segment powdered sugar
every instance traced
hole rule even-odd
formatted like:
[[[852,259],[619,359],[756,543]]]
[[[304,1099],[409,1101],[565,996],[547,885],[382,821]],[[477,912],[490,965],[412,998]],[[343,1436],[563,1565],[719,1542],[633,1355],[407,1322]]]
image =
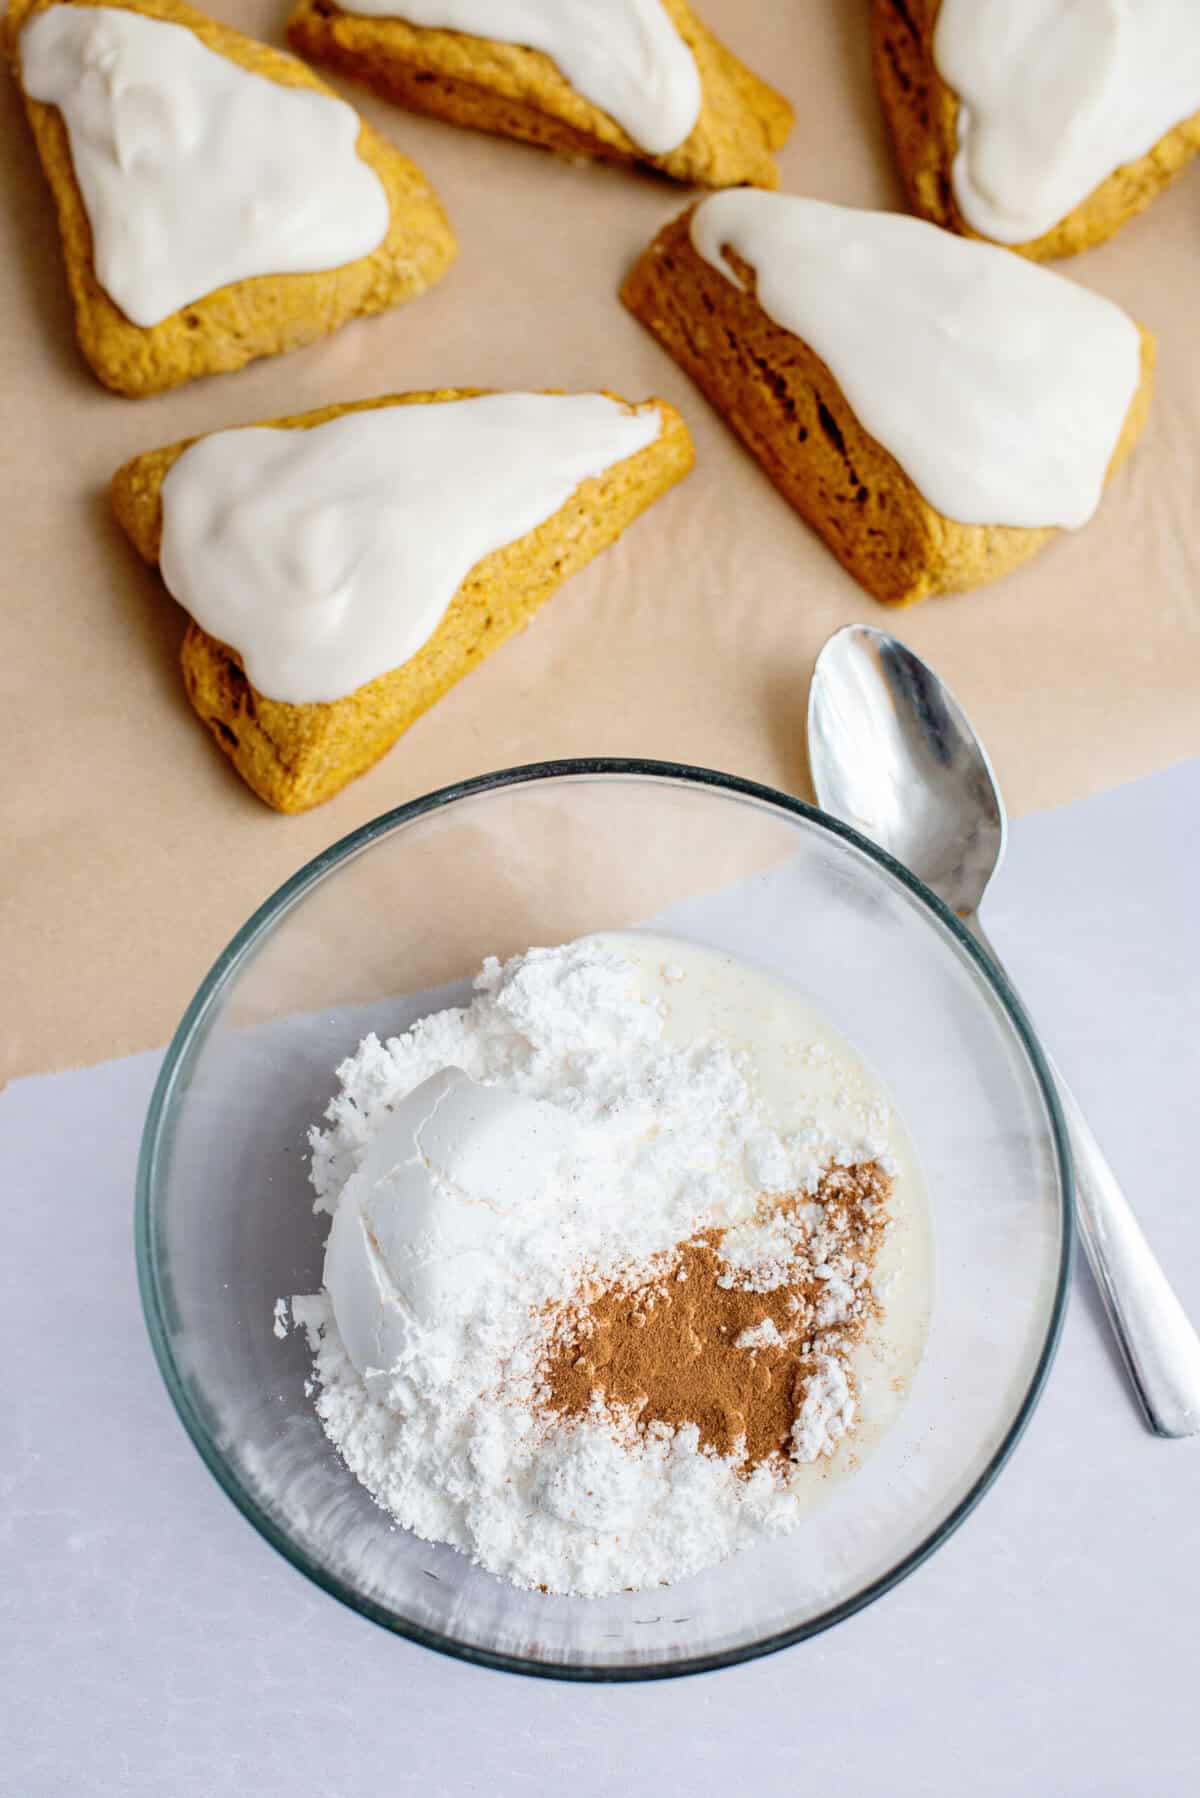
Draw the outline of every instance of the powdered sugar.
[[[733,1342],[736,1348],[753,1350],[762,1347],[779,1346],[784,1340],[773,1320],[765,1317],[761,1322],[742,1330]]]
[[[836,1354],[819,1355],[794,1428],[792,1462],[750,1472],[700,1447],[696,1429],[621,1431],[602,1407],[572,1423],[549,1420],[537,1405],[544,1314],[590,1279],[613,1280],[653,1265],[702,1228],[724,1227],[732,1281],[762,1291],[799,1251],[821,1260],[828,1323],[850,1315],[867,1275],[844,1258],[816,1200],[765,1223],[758,1212],[763,1193],[815,1192],[823,1169],[883,1155],[888,1145],[888,1110],[871,1091],[851,1119],[818,1098],[789,1130],[764,1102],[752,1057],[707,1031],[679,1034],[664,998],[693,986],[704,953],[681,943],[650,981],[646,960],[612,939],[593,939],[483,967],[471,1006],[430,1016],[387,1044],[369,1036],[337,1072],[341,1089],[312,1138],[312,1177],[319,1209],[338,1212],[333,1238],[363,1217],[368,1285],[327,1277],[344,1329],[325,1298],[292,1301],[315,1349],[318,1415],[349,1467],[400,1522],[425,1538],[448,1542],[515,1584],[590,1595],[678,1579],[797,1519],[807,1499],[808,1463],[831,1453],[854,1422],[854,1395]],[[426,1083],[516,1133],[473,1162],[470,1133],[437,1146],[419,1089]],[[471,1187],[510,1150],[521,1175],[503,1181],[503,1202]],[[350,1307],[378,1305],[388,1327],[351,1328]],[[445,1218],[458,1206],[466,1219],[462,1236],[445,1237]],[[414,1231],[413,1192],[437,1228]],[[367,1152],[399,1133],[408,1149]],[[415,1128],[402,1122],[409,1094],[421,1116]],[[528,1132],[537,1124],[541,1149],[528,1159]]]
[[[800,1463],[808,1463],[834,1451],[854,1422],[855,1404],[844,1366],[835,1356],[819,1356],[816,1372],[810,1380],[800,1410],[792,1427],[793,1455]]]

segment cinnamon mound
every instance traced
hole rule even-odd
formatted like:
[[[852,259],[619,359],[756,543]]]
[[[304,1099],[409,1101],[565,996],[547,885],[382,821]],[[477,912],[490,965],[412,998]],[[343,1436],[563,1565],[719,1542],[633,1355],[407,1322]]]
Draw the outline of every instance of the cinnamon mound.
[[[814,1198],[824,1208],[820,1235],[824,1255],[865,1271],[847,1316],[831,1326],[820,1322],[828,1283],[828,1261],[800,1251],[790,1262],[782,1283],[764,1291],[737,1284],[739,1273],[721,1254],[725,1230],[709,1229],[682,1245],[645,1279],[589,1291],[550,1319],[550,1344],[542,1370],[547,1411],[569,1420],[594,1415],[597,1399],[610,1414],[642,1431],[653,1425],[697,1427],[701,1446],[723,1457],[736,1456],[742,1473],[789,1452],[791,1433],[819,1356],[845,1352],[878,1313],[868,1277],[887,1223],[886,1201],[893,1183],[876,1162],[829,1170]],[[798,1223],[815,1195],[797,1192],[760,1205],[762,1218]],[[758,1332],[760,1341],[738,1345],[745,1332]]]

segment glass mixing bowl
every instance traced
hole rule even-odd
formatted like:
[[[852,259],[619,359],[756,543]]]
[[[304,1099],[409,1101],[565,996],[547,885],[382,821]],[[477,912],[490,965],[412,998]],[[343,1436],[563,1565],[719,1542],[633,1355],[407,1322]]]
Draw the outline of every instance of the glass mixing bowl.
[[[473,1662],[592,1681],[661,1676],[727,1665],[799,1640],[855,1612],[911,1571],[950,1534],[994,1479],[1026,1423],[1044,1382],[1062,1319],[1070,1245],[1070,1174],[1061,1121],[1042,1057],[1018,1002],[960,924],[903,869],[856,834],[802,803],[729,776],[664,764],[577,760],[481,777],[404,806],[346,838],[301,870],[248,921],[204,980],[168,1051],[147,1118],[138,1178],[137,1249],[142,1298],[157,1359],[182,1421],[218,1482],[267,1541],[328,1592],[390,1630]],[[424,1012],[462,999],[483,958],[642,923],[726,950],[789,982],[861,1051],[889,1090],[912,1136],[928,1188],[935,1257],[933,1309],[924,1359],[897,1422],[858,1470],[832,1488],[796,1531],[669,1588],[584,1600],[521,1591],[394,1526],[337,1458],[304,1391],[310,1363],[302,1333],[275,1335],[275,1300],[320,1289],[325,1220],[314,1216],[306,1174],[306,1134],[332,1096],[335,1067],[369,1029],[392,1035]]]

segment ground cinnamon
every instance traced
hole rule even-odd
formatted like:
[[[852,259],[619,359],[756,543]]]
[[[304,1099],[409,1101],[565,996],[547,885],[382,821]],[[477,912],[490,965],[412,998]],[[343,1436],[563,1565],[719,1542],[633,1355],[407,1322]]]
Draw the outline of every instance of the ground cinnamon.
[[[849,1317],[830,1331],[819,1322],[825,1285],[811,1253],[799,1253],[789,1262],[784,1282],[765,1292],[723,1282],[735,1277],[720,1253],[724,1231],[710,1228],[682,1245],[646,1278],[584,1293],[548,1318],[549,1344],[543,1365],[544,1403],[557,1416],[581,1418],[600,1400],[614,1415],[642,1430],[652,1423],[697,1426],[702,1445],[725,1457],[744,1446],[739,1464],[744,1473],[788,1449],[790,1433],[819,1353],[829,1353],[833,1337],[840,1353],[860,1335],[876,1309],[868,1279],[863,1279]],[[815,1196],[822,1209],[822,1251],[870,1272],[885,1227],[890,1178],[875,1162],[828,1170]],[[761,1201],[763,1214],[790,1216],[813,1203],[813,1194],[800,1193]],[[738,1339],[752,1330],[760,1341],[739,1347]]]

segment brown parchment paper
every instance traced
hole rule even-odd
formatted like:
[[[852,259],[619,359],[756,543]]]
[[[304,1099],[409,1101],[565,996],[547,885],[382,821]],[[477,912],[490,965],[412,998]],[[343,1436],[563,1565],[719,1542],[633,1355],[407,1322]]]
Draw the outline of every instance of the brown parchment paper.
[[[0,874],[0,1077],[88,1062],[165,1041],[208,964],[252,909],[307,858],[361,822],[417,794],[476,772],[556,755],[629,754],[703,762],[808,795],[803,719],[811,664],[827,634],[855,618],[893,627],[946,675],[983,731],[1013,811],[1055,805],[1200,751],[1200,299],[1200,164],[1110,244],[1059,268],[1117,300],[1159,335],[1159,377],[1148,432],[1092,522],[995,587],[892,614],[870,601],[801,524],[680,373],[616,302],[622,271],[687,193],[653,178],[557,161],[537,151],[419,119],[345,88],[366,115],[420,163],[439,190],[461,242],[461,261],[439,287],[406,309],[349,327],[323,345],[146,402],[107,394],[78,359],[50,201],[11,80],[0,81],[4,152],[0,162],[0,455],[4,598],[0,614],[0,731],[3,864]],[[271,814],[241,785],[188,708],[176,664],[183,615],[132,553],[107,512],[107,478],[128,455],[185,435],[378,392],[466,384],[616,389],[634,398],[660,392],[680,405],[697,439],[697,471],[552,602],[537,622],[436,707],[375,770],[317,811],[293,819]],[[795,101],[799,120],[782,160],[785,188],[845,203],[900,206],[869,73],[865,3],[845,0],[699,0],[705,19]],[[217,15],[273,42],[283,42],[284,0],[215,0]]]

